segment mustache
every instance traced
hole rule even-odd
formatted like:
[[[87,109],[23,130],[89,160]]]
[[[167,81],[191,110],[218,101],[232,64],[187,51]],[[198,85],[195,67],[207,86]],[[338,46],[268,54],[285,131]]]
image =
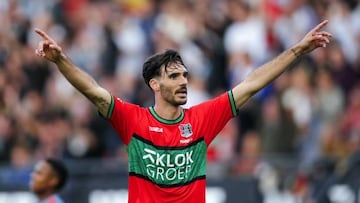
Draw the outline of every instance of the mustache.
[[[181,93],[186,92],[187,94],[187,87],[183,87],[178,89],[174,92],[177,93]]]

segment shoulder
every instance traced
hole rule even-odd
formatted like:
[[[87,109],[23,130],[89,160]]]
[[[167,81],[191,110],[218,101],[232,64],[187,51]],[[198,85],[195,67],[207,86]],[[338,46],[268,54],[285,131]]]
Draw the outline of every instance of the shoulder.
[[[128,102],[121,99],[117,97],[113,96],[110,108],[109,107],[109,112],[107,116],[108,119],[111,118],[114,113],[114,112],[122,114],[126,114],[128,116],[133,114],[135,115],[139,113],[147,112],[147,108],[143,107],[142,107],[139,105]]]
[[[218,105],[222,103],[225,104],[229,104],[227,103],[232,102],[234,101],[233,94],[231,90],[228,91],[223,93],[222,93],[208,100],[197,105],[195,105],[189,108],[191,111],[194,108],[203,108],[205,106]]]
[[[194,112],[196,115],[209,113],[210,114],[222,114],[229,111],[234,116],[238,115],[237,114],[237,110],[232,90],[230,90],[223,93],[222,93],[215,97],[207,101],[192,107],[190,107],[189,111]]]

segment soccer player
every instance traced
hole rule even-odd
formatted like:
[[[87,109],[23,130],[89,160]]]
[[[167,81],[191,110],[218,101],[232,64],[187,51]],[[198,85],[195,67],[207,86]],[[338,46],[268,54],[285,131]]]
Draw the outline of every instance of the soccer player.
[[[237,115],[237,110],[252,96],[280,75],[295,61],[301,56],[310,52],[319,47],[325,47],[330,41],[331,33],[320,30],[329,22],[325,20],[312,29],[301,41],[272,60],[256,70],[241,83],[217,97],[188,109],[181,107],[187,100],[188,71],[182,60],[181,56],[175,50],[167,50],[149,57],[143,64],[143,77],[146,84],[150,87],[154,94],[155,102],[154,106],[146,108],[123,101],[103,88],[88,74],[73,64],[55,41],[39,28],[34,31],[42,37],[38,47],[35,51],[37,55],[55,63],[59,70],[70,83],[96,106],[100,114],[109,121],[127,147],[128,157],[129,180],[128,185],[130,203],[175,202],[200,203],[205,202],[206,173],[206,150],[213,139],[230,119]]]
[[[57,194],[64,186],[67,180],[68,174],[67,170],[62,162],[58,160],[51,158],[47,158],[47,159],[39,161],[35,166],[31,176],[30,186],[30,190],[35,194],[39,201],[39,203],[65,203]]]

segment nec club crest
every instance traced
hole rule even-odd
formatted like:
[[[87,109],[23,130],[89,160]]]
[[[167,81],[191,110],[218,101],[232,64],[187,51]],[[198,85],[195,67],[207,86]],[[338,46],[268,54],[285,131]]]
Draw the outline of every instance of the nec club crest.
[[[191,124],[187,123],[189,124],[183,124],[179,125],[179,128],[181,136],[186,138],[190,137],[193,133],[192,131],[192,127]]]

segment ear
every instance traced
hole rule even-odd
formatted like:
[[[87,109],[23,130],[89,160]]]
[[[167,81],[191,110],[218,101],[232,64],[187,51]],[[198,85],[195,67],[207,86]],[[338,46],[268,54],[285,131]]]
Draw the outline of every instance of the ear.
[[[59,181],[60,180],[56,177],[54,176],[50,179],[49,184],[50,184],[52,188],[54,188],[58,185]]]
[[[149,81],[150,88],[151,87],[152,88],[154,92],[161,90],[160,89],[159,81],[157,79],[153,78]]]

